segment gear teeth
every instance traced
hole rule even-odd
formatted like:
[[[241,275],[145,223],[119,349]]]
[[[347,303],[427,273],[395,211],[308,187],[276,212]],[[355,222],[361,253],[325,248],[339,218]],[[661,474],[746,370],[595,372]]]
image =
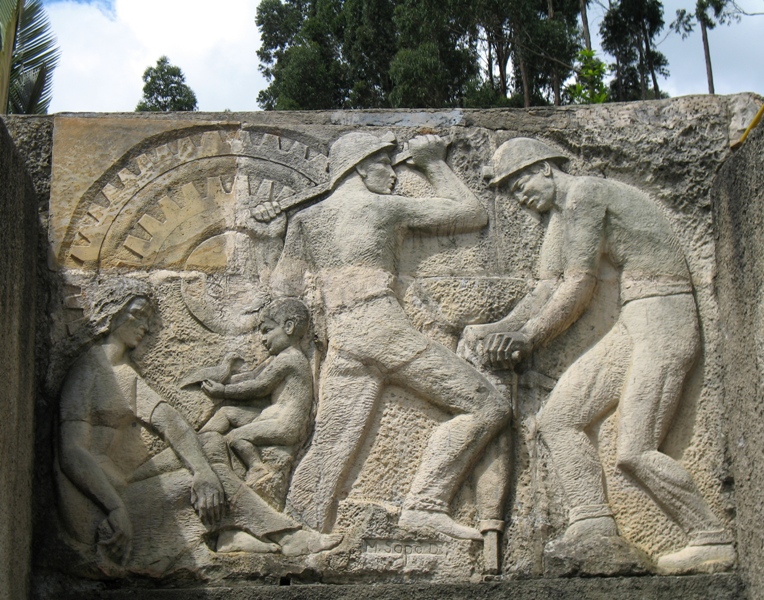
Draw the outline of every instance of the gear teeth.
[[[205,132],[202,136],[201,144],[202,152],[205,156],[211,156],[215,155],[226,154],[230,152],[230,143],[225,138],[224,132],[218,130]]]
[[[151,236],[152,236],[159,232],[165,224],[152,216],[148,214],[143,214],[137,223]]]
[[[153,162],[149,156],[145,154],[141,154],[134,159],[139,169],[140,173],[144,173],[151,170],[153,166]]]
[[[248,175],[236,175],[230,192],[237,200],[248,198],[250,195],[250,183]]]
[[[96,223],[101,223],[106,213],[106,209],[100,205],[93,203],[88,208],[87,214],[94,219]]]
[[[226,194],[222,181],[219,177],[211,177],[207,179],[207,198],[215,198],[222,194]]]
[[[68,309],[81,310],[84,308],[84,303],[82,295],[72,295],[64,297],[63,303],[64,307]]]
[[[79,264],[96,261],[99,256],[101,243],[103,240],[103,235],[99,236],[93,236],[90,240],[83,232],[79,232],[79,235],[84,239],[89,242],[88,245],[72,245],[70,249],[70,254]]]
[[[145,240],[132,235],[128,235],[124,243],[124,247],[136,254],[142,259],[144,259],[152,252],[153,246],[153,240]]]
[[[329,171],[328,157],[322,154],[317,153],[308,161],[316,172],[325,174],[324,176],[324,180],[328,180],[328,169]]]
[[[80,268],[85,263],[97,263],[101,258],[101,249],[107,235],[127,204],[133,201],[145,186],[160,175],[180,166],[201,159],[218,156],[231,156],[259,159],[289,168],[304,177],[313,185],[325,183],[328,179],[327,168],[328,158],[304,143],[272,134],[242,129],[230,130],[219,129],[191,135],[164,143],[135,156],[130,163],[130,168],[123,168],[102,187],[95,200],[85,207],[79,221],[70,225],[75,229],[68,246],[61,252]],[[218,206],[221,210],[227,206],[273,198],[273,183],[263,181],[253,198],[247,176],[236,176],[231,191],[227,192],[219,176],[207,179],[206,196],[202,197],[192,183],[181,188],[183,207],[167,196],[158,201],[165,220],[144,213],[133,226],[139,225],[141,229],[128,237],[124,246],[145,260],[139,262],[145,265],[152,258],[150,253],[159,251],[170,233],[185,219]],[[285,199],[295,194],[290,187],[282,187],[277,199]],[[151,238],[146,241],[143,231]]]
[[[277,153],[281,151],[280,137],[265,133],[263,137],[259,146],[267,157],[270,152]]]
[[[246,148],[252,145],[252,141],[250,132],[239,128],[235,133],[230,143],[232,153],[237,154],[243,154],[245,149]]]
[[[198,154],[196,145],[190,137],[186,137],[178,140],[177,158],[180,163],[188,162],[194,159]]]
[[[284,186],[280,192],[276,200],[279,201],[283,199],[288,198],[294,195],[295,193],[290,187],[286,186]]]
[[[291,147],[288,152],[295,157],[301,160],[307,159],[309,149],[306,145],[296,141]]]
[[[188,201],[195,203],[201,201],[201,197],[196,188],[192,183],[187,183],[181,187],[184,198]]]
[[[86,320],[85,317],[71,321],[66,324],[67,334],[70,336],[72,336],[85,324]]]
[[[168,196],[164,196],[157,202],[162,212],[165,217],[165,222],[171,219],[176,215],[180,213],[182,209],[177,203]]]
[[[102,188],[101,192],[112,205],[121,193],[121,188],[119,188],[110,183],[108,183]]]
[[[156,156],[158,164],[164,164],[173,161],[175,155],[167,145],[163,144],[155,149]]]
[[[123,185],[126,187],[130,186],[138,177],[130,170],[125,168],[119,171],[118,176]]]
[[[269,180],[263,180],[260,185],[255,195],[255,206],[272,200],[273,192],[273,181]]]

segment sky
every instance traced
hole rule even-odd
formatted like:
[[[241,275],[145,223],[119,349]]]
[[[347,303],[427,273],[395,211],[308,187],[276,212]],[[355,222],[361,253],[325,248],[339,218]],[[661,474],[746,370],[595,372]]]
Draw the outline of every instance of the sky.
[[[143,71],[164,55],[183,70],[188,84],[196,93],[199,109],[205,111],[257,111],[256,94],[267,85],[258,68],[257,49],[260,41],[255,21],[257,0],[43,0],[62,53],[61,60],[54,74],[54,89],[50,112],[131,112],[142,97]],[[709,34],[716,93],[723,94],[752,91],[764,94],[764,63],[761,59],[764,42],[764,16],[753,16],[727,26],[719,26]],[[698,30],[685,40],[664,30],[659,48],[669,59],[670,78],[659,80],[659,85],[673,97],[707,92],[701,37]],[[673,20],[677,8],[692,8],[695,0],[664,0],[665,22]],[[593,1],[590,10],[590,28],[596,37],[603,10]],[[764,0],[741,0],[740,4],[752,12],[764,12]]]

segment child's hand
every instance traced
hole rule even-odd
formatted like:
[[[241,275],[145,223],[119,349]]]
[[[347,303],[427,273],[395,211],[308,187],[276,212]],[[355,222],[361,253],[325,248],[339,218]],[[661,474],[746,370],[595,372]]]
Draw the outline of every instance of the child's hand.
[[[221,399],[225,397],[225,385],[221,383],[214,381],[210,380],[206,380],[202,383],[201,388],[205,394],[212,398],[219,398]]]

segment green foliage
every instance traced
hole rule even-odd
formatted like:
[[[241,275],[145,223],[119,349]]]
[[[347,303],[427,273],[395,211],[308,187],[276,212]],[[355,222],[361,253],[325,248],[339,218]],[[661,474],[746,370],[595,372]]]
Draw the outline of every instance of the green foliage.
[[[616,59],[611,68],[615,78],[611,86],[611,100],[622,101],[663,97],[658,85],[657,76],[668,76],[668,62],[665,56],[655,49],[655,39],[664,27],[663,8],[660,0],[620,0],[610,5],[600,26],[603,49]]]
[[[578,52],[576,75],[576,81],[566,89],[572,103],[577,104],[595,104],[607,102],[608,97],[608,90],[604,82],[604,78],[607,72],[607,65],[596,57],[595,51],[583,49]]]
[[[465,94],[467,86],[478,75],[478,63],[469,4],[463,0],[401,0],[395,10],[394,21],[398,31],[398,51],[390,64],[390,75],[394,85],[391,95],[391,105],[398,107],[420,107],[433,108],[459,105]]]
[[[4,107],[8,114],[46,114],[52,97],[52,76],[60,55],[41,0],[0,0],[0,107]]]
[[[158,59],[156,67],[148,67],[145,71],[142,78],[145,84],[143,88],[143,97],[136,107],[136,112],[149,111],[197,111],[197,100],[193,91],[185,82],[185,78],[180,68],[171,64],[167,56],[163,56]]]
[[[265,109],[319,109],[379,107],[528,106],[566,102],[602,102],[606,97],[624,100],[661,95],[656,77],[668,74],[666,58],[655,49],[655,40],[663,25],[661,0],[614,0],[603,27],[607,52],[615,57],[615,86],[609,95],[605,87],[602,61],[577,54],[582,46],[579,23],[582,0],[261,0],[256,20],[261,35],[260,68],[270,85],[258,96],[258,104]],[[578,87],[565,88],[565,83],[576,72]]]

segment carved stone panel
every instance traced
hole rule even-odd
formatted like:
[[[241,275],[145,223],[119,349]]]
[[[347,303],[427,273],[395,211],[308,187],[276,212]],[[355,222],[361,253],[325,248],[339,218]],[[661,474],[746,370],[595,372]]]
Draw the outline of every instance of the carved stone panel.
[[[703,160],[722,154],[729,128],[722,111],[680,100],[652,104],[650,117],[635,125],[634,106],[569,110],[546,128],[516,113],[359,113],[363,128],[342,114],[208,117],[56,117],[49,236],[59,288],[53,299],[53,339],[47,379],[56,416],[47,547],[61,552],[55,566],[72,578],[240,579],[305,575],[327,582],[473,581],[534,576],[673,574],[726,571],[736,562],[720,424],[723,410],[717,363],[719,331],[713,290],[713,242],[705,199],[711,178],[693,162],[695,132],[679,140],[675,128],[698,121],[713,129]]]

